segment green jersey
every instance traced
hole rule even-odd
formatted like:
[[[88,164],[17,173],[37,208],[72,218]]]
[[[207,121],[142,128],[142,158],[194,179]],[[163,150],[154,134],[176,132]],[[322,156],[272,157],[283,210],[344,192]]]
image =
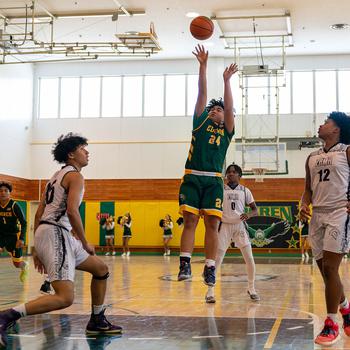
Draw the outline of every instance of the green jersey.
[[[226,154],[232,138],[235,132],[230,133],[227,131],[224,125],[220,125],[214,122],[210,119],[206,110],[198,117],[194,117],[193,122],[193,127],[191,145],[185,167],[186,170],[193,170],[217,173],[220,177],[221,175]]]
[[[24,236],[26,231],[27,224],[22,211],[18,204],[13,200],[11,198],[5,206],[0,206],[0,235],[17,235],[18,232],[21,231],[20,238],[22,240],[24,240]]]

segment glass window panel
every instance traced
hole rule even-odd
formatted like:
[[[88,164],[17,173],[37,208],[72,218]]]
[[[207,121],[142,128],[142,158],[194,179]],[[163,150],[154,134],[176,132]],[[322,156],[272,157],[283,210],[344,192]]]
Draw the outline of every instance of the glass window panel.
[[[163,116],[164,112],[164,76],[145,76],[145,86],[144,99],[145,97],[144,106],[144,112],[145,116]]]
[[[293,113],[313,113],[313,72],[293,72]]]
[[[316,113],[328,113],[332,111],[336,110],[336,76],[335,71],[319,71],[315,73],[315,81],[316,103]]]
[[[232,76],[231,80],[230,80],[234,106],[236,113],[236,115],[241,115],[242,113],[242,90],[239,85],[240,81],[239,80],[239,76],[237,72],[236,74]]]
[[[123,117],[138,117],[142,116],[142,76],[134,76],[132,77],[124,77],[123,98]]]
[[[267,77],[249,77],[248,80],[248,92],[247,90],[248,96],[248,114],[268,114],[268,81]]]
[[[40,81],[39,114],[39,118],[58,118],[58,94],[59,78],[41,78]]]
[[[103,77],[102,82],[102,117],[121,117],[121,77]]]
[[[338,90],[339,98],[339,110],[342,111],[346,112],[350,112],[350,71],[339,71],[338,74],[338,82],[339,86]]]
[[[81,118],[96,118],[100,117],[100,85],[101,77],[90,77],[86,78],[81,78]]]
[[[80,82],[79,84],[80,78],[61,78],[60,109],[60,118],[79,118],[79,88]]]
[[[198,75],[188,75],[187,78],[187,113],[185,113],[189,116],[193,116],[196,102],[197,101],[198,93]]]
[[[166,76],[166,116],[184,116],[186,112],[185,109],[185,75],[174,75],[172,76]]]
[[[291,93],[290,76],[290,72],[286,72],[285,75],[285,80],[283,77],[283,80],[279,79],[279,113],[282,114],[290,114],[291,112]],[[276,87],[272,86],[270,89],[271,98],[271,102],[270,109],[271,114],[275,114],[276,112]],[[281,86],[285,81],[285,87]]]

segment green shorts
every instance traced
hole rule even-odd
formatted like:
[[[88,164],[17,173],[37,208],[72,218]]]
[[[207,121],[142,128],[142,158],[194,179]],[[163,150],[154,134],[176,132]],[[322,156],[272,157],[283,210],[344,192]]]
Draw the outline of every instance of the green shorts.
[[[11,255],[13,259],[21,259],[22,257],[22,248],[16,248],[17,236],[15,235],[3,235],[5,236],[0,236],[0,247],[2,248],[6,248],[7,252]]]
[[[183,178],[180,188],[179,196],[180,214],[181,214],[185,211],[198,215],[213,215],[222,218],[223,190],[223,181],[221,177],[200,176],[191,174],[186,174]]]

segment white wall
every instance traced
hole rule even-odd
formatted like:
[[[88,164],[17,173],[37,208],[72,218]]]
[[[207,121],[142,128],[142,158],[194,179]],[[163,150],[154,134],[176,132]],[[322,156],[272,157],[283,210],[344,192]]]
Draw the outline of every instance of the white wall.
[[[72,131],[81,133],[90,140],[91,162],[84,172],[86,178],[178,178],[182,176],[191,136],[191,117],[122,118],[45,120],[38,120],[34,112],[31,153],[32,161],[32,178],[48,178],[57,167],[52,160],[50,152],[53,143],[59,135]],[[128,75],[177,73],[188,74],[197,73],[198,67],[195,59],[191,60],[180,60],[116,62],[91,62],[56,64],[36,64],[34,70],[34,90],[37,90],[37,78],[43,76]],[[349,68],[350,56],[289,57],[287,61],[287,69],[294,70]],[[313,132],[312,115],[281,116],[280,136],[293,137],[302,134],[309,137]],[[208,97],[222,97],[222,72],[229,60],[220,58],[210,58],[208,70]],[[289,173],[286,177],[303,177],[305,160],[307,155],[311,150],[301,151],[287,151],[287,159],[289,163]],[[241,136],[240,120],[237,120],[237,137]],[[266,119],[267,124],[273,122],[273,117]],[[319,120],[323,120],[324,116],[318,116]],[[255,124],[252,118],[251,123]]]
[[[30,178],[30,138],[31,140],[30,128],[32,120],[33,100],[33,67],[29,64],[21,65],[0,65],[0,123],[1,127],[0,138],[0,173],[26,178]]]

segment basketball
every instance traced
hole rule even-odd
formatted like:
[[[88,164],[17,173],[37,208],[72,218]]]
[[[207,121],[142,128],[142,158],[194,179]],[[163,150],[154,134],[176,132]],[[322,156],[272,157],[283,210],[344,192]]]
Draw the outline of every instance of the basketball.
[[[214,25],[212,21],[207,17],[203,16],[199,16],[195,18],[191,21],[190,27],[190,31],[193,37],[197,39],[198,40],[205,40],[211,37],[213,33],[214,29]]]

